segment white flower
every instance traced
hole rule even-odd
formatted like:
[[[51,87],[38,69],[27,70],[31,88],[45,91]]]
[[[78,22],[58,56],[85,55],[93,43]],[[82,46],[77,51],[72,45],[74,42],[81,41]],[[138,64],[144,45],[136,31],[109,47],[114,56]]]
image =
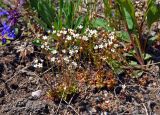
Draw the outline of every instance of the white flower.
[[[33,67],[37,68],[38,65],[36,64],[34,64]]]
[[[51,30],[48,30],[47,33],[50,34],[51,32]]]
[[[109,45],[113,44],[112,40],[108,40],[108,43]]]
[[[45,36],[42,36],[44,37],[41,39],[45,40],[49,37]]]
[[[98,45],[97,44],[94,48],[96,51],[98,49]]]
[[[75,67],[77,67],[77,63],[76,62],[72,62],[72,65]]]
[[[70,40],[73,38],[71,36],[67,35],[67,38],[65,39]]]
[[[114,32],[111,32],[109,35],[110,40],[112,41],[114,38]]]
[[[42,68],[43,66],[43,64],[42,63],[38,63],[37,66],[37,67]]]
[[[53,57],[51,58],[51,62],[55,62],[55,59],[57,58]]]
[[[89,31],[91,35],[97,34],[97,31],[95,30],[91,30]]]
[[[63,48],[62,53],[66,53],[66,50],[64,49]]]
[[[82,40],[87,41],[88,41],[88,37],[84,36],[83,35]]]
[[[125,83],[123,86],[122,84],[122,88],[124,91],[126,87]]]
[[[67,31],[63,31],[63,34],[66,35],[67,33]]]
[[[59,37],[62,35],[58,32],[57,35]]]
[[[46,42],[43,44],[46,46],[49,44]]]
[[[79,25],[78,28],[81,29],[84,27],[81,25]]]
[[[52,30],[52,34],[55,34],[56,33],[55,29],[53,32]]]
[[[114,44],[114,48],[117,48],[119,45],[118,44]]]
[[[88,33],[88,37],[92,37],[92,34],[90,33]]]
[[[69,63],[69,58],[68,57],[64,57],[64,61],[67,63]]]
[[[78,38],[79,36],[79,34],[73,34],[74,39],[75,38]]]
[[[78,50],[76,48],[75,53],[78,53]]]
[[[36,34],[37,38],[41,37],[41,34]]]
[[[101,49],[104,47],[103,44],[100,44],[99,47]]]
[[[49,50],[50,48],[51,47],[47,46],[46,45],[45,50]]]
[[[57,50],[52,50],[51,52],[52,54],[56,54],[57,52]]]
[[[38,63],[38,59],[36,59],[35,58],[34,63]]]
[[[87,32],[91,29],[88,28],[87,27],[85,32]]]
[[[74,30],[70,29],[68,29],[68,31],[72,36],[74,34]]]
[[[104,46],[106,49],[108,45],[108,43],[105,43]]]
[[[111,49],[111,52],[115,52],[115,49]]]
[[[69,50],[69,54],[72,55],[74,54],[74,51],[73,50]]]
[[[40,62],[44,62],[44,60],[42,59],[40,59]]]

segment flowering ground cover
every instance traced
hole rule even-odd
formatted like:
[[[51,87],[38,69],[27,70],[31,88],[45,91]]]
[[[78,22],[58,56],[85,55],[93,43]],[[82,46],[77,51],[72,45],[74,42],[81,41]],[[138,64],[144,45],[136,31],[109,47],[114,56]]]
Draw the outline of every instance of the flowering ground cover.
[[[74,114],[83,115],[95,115],[99,114],[110,115],[151,115],[153,114],[158,115],[160,111],[160,22],[160,0],[154,0],[79,0],[18,0],[0,0],[0,115],[13,115],[17,114],[32,115],[70,115]]]

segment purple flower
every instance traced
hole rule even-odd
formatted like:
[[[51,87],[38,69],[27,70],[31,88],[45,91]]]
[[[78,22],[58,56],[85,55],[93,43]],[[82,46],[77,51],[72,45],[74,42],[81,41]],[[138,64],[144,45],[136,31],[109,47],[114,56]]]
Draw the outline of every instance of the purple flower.
[[[6,44],[7,41],[6,38],[2,38],[2,44]]]
[[[15,30],[14,29],[10,29],[12,28],[8,25],[7,24],[5,21],[2,25],[3,25],[1,34],[2,36],[9,35],[7,36],[11,39],[14,39],[16,37],[15,32]]]
[[[0,17],[1,19],[1,17],[6,15],[7,16],[6,20],[3,21],[3,23],[0,19],[0,25],[1,25],[0,30],[0,35],[2,36],[1,39],[1,40],[3,44],[6,43],[6,37],[5,39],[6,35],[7,35],[9,39],[13,39],[16,38],[15,30],[14,27],[18,21],[19,15],[19,13],[17,9],[7,11],[7,10],[0,8]]]

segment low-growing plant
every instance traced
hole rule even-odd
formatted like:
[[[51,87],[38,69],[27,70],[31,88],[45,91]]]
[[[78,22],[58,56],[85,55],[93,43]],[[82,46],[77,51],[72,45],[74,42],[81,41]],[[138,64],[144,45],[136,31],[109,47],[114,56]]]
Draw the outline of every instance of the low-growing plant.
[[[33,41],[33,43],[42,49],[43,53],[45,53],[46,57],[47,60],[51,62],[50,64],[54,66],[52,69],[53,74],[59,74],[61,79],[62,78],[66,78],[66,74],[63,73],[67,72],[65,73],[70,73],[68,78],[67,76],[68,81],[69,80],[73,78],[77,80],[76,82],[78,83],[82,81],[82,79],[93,86],[99,88],[106,87],[110,89],[114,89],[112,88],[117,84],[117,80],[116,80],[114,75],[110,75],[104,74],[106,73],[102,71],[102,67],[106,67],[110,66],[110,67],[115,69],[113,74],[118,74],[122,72],[122,71],[123,70],[118,67],[126,63],[123,55],[122,55],[124,50],[120,43],[116,38],[116,34],[113,32],[107,32],[103,29],[96,30],[87,28],[82,34],[81,31],[83,31],[83,27],[81,24],[76,30],[64,28],[61,29],[63,30],[56,30],[48,31],[48,36],[43,36],[42,38],[38,38]],[[61,84],[57,85],[56,94],[59,95],[58,97],[63,94],[64,98],[64,99],[70,94],[78,92],[79,87],[75,85],[74,81],[70,86],[67,86],[65,92],[64,91],[64,84],[66,80],[61,83]],[[82,69],[83,71],[87,68],[95,70],[94,75],[85,76],[84,73],[81,79],[79,75],[76,79],[77,74],[75,73]],[[54,90],[50,90],[48,95],[52,95],[53,91]],[[52,96],[55,97],[55,95]],[[74,89],[76,88],[77,90]]]
[[[147,8],[142,20],[140,24],[139,25],[136,19],[135,13],[135,9],[131,1],[132,0],[116,0],[119,6],[119,10],[123,17],[126,22],[126,24],[127,30],[130,36],[130,39],[132,46],[133,44],[134,50],[133,54],[135,58],[136,58],[139,63],[139,64],[143,65],[145,64],[144,59],[148,59],[149,55],[150,54],[146,54],[146,47],[148,39],[147,38],[143,38],[143,32],[144,22],[146,21],[149,28],[150,28],[152,24],[160,19],[160,8],[155,4],[156,0],[148,0],[147,4]]]
[[[50,0],[34,0],[36,1],[30,0],[30,5],[33,10],[35,9],[37,11],[39,18],[35,17],[35,20],[46,30],[51,29],[52,25],[54,25],[54,29],[58,30],[62,29],[62,27],[68,28],[77,29],[77,27],[81,24],[83,24],[84,28],[86,24],[87,26],[87,15],[85,16],[81,16],[77,15],[79,9],[80,3],[81,5],[81,0],[76,1],[76,2],[70,0],[64,1],[66,0],[60,0],[56,2],[58,2],[58,6],[57,6]]]

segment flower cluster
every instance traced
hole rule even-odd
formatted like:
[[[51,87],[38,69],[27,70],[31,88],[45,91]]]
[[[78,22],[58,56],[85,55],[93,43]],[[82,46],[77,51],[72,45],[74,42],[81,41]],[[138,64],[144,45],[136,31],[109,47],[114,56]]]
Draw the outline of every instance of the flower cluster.
[[[4,9],[0,8],[0,23],[1,27],[0,25],[1,38],[2,44],[5,44],[7,41],[7,39],[15,39],[16,37],[15,31],[14,27],[18,20],[19,14],[17,10],[16,9],[14,10],[8,10],[8,11]],[[6,17],[8,18],[5,18]],[[3,19],[5,20],[2,20]]]
[[[120,46],[121,46],[119,42],[116,38],[116,33],[114,32],[109,32],[111,33],[106,32],[103,30],[95,30],[87,28],[84,32],[85,33],[81,33],[82,26],[79,26],[79,29],[77,30],[62,28],[62,30],[52,30],[54,31],[49,30],[48,32],[48,36],[46,35],[42,37],[43,38],[37,40],[37,42],[41,42],[41,47],[46,53],[47,51],[49,55],[50,54],[48,59],[53,63],[57,65],[67,65],[67,67],[71,68],[75,68],[80,67],[81,64],[80,64],[82,60],[88,62],[89,60],[93,60],[94,61],[93,63],[95,64],[100,62],[103,61],[105,62],[110,60],[111,59],[119,60],[123,60],[120,54],[122,49],[122,47],[120,50]]]
[[[41,59],[39,60],[40,59],[35,59],[33,65],[33,67],[38,68],[42,68],[43,66],[43,61],[45,61]]]

